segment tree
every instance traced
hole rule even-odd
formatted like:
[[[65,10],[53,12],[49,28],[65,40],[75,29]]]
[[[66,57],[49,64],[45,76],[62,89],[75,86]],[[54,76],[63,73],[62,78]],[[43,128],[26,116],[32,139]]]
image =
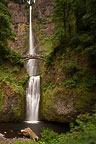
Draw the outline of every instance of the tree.
[[[84,17],[83,16],[83,21],[85,25],[85,26],[89,28],[90,35],[94,36],[94,40],[96,43],[96,0],[87,0],[86,3],[86,13]]]
[[[68,36],[71,37],[72,33],[73,29],[72,31],[72,28],[74,24],[73,24],[75,19],[74,18],[73,11],[74,5],[74,1],[72,0],[61,0],[57,1],[59,0],[54,0],[55,4],[55,6],[53,10],[53,21],[55,24],[56,28],[58,32],[58,34],[60,37],[64,36],[64,37]]]
[[[8,54],[10,50],[9,46],[8,45],[8,41],[9,39],[13,39],[13,35],[12,31],[10,27],[10,14],[9,10],[4,4],[0,3],[0,53],[3,58],[7,55],[8,55]]]

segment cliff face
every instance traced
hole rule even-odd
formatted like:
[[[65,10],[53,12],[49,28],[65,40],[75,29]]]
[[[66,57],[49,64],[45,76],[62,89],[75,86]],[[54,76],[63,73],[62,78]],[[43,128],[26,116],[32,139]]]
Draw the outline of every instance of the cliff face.
[[[8,6],[10,10],[11,18],[11,27],[13,31],[16,35],[15,40],[16,40],[15,43],[11,41],[9,41],[9,45],[10,45],[12,50],[19,50],[23,52],[21,53],[26,53],[26,52],[28,48],[28,42],[29,44],[28,39],[28,21],[27,17],[28,13],[26,7],[25,9],[26,5],[24,4],[17,4],[13,2],[9,1]]]
[[[9,61],[4,60],[0,59],[0,122],[17,121],[19,121],[24,120],[25,116],[25,102],[26,88],[26,84],[28,80],[28,76],[26,71],[21,61],[21,65],[12,63]],[[11,48],[11,49],[19,52],[24,53],[28,50],[28,35],[27,16],[27,11],[25,7],[25,5],[20,5],[13,2],[9,1],[8,6],[10,10],[11,18],[11,27],[14,33],[16,33],[16,37],[15,38],[16,42],[9,41],[9,45]],[[17,57],[13,55],[13,60],[17,58]]]
[[[51,20],[52,11],[54,4],[52,0],[37,0],[33,8],[33,28],[35,40],[35,44],[40,54],[41,51],[41,53],[44,52],[48,52],[49,45],[47,43],[46,45],[45,39],[51,35],[53,34],[54,29],[54,25]]]
[[[90,112],[91,112],[94,106],[96,98],[96,90],[92,90],[92,86],[94,87],[94,80],[93,81],[93,82],[90,80],[95,79],[94,78],[95,72],[89,65],[87,59],[84,55],[84,52],[82,51],[79,53],[74,50],[72,50],[68,45],[64,46],[63,45],[59,46],[57,51],[53,51],[55,52],[49,56],[46,63],[41,65],[41,88],[42,92],[41,99],[40,112],[41,118],[47,120],[52,121],[67,122],[71,122],[75,120],[78,115],[83,113]],[[49,42],[49,37],[50,35],[51,37],[54,32],[54,24],[52,24],[51,17],[52,11],[54,4],[52,0],[37,0],[33,10],[33,28],[37,46],[39,50],[39,52],[44,53],[46,56],[52,49],[52,44],[50,40]],[[68,52],[65,52],[65,47],[67,47]],[[91,73],[92,77],[90,79],[90,75]],[[58,41],[55,41],[54,43],[54,44]]]
[[[8,66],[8,63],[5,64],[5,63],[0,66],[3,68],[0,68],[0,122],[17,121],[19,121],[24,120],[25,116],[25,96],[26,88],[25,90],[26,84],[28,79],[26,71],[24,68],[21,68],[17,66],[11,66],[10,62]]]
[[[91,81],[89,73],[89,69],[88,71],[86,71],[86,67],[88,67],[86,59],[85,60],[84,55],[80,54],[76,55],[77,54],[73,52],[69,52],[65,54],[67,55],[66,56],[61,53],[62,54],[56,54],[50,62],[49,67],[48,65],[43,67],[41,76],[42,80],[41,89],[42,87],[41,106],[40,110],[41,114],[41,117],[49,121],[69,122],[70,122],[74,121],[79,114],[83,114],[87,112],[92,112],[92,109],[94,109],[94,107],[96,99],[96,90],[92,88],[91,88],[94,84],[93,80]],[[94,80],[94,72],[91,72],[93,78]],[[75,64],[76,62],[76,66]],[[77,66],[78,64],[78,68]]]

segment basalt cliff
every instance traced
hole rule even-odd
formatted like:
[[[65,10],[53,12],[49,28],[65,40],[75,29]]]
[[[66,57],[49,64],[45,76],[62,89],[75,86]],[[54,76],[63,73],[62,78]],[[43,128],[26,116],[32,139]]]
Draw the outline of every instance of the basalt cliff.
[[[55,3],[51,0],[38,0],[35,4],[33,10],[33,26],[35,41],[36,39],[36,44],[39,49],[39,53],[43,53],[45,55],[46,59],[45,63],[41,63],[40,68],[41,66],[41,94],[40,111],[40,115],[42,119],[50,121],[66,122],[70,122],[74,121],[79,114],[82,114],[88,112],[92,112],[92,109],[94,109],[95,102],[96,98],[96,94],[95,87],[96,79],[95,74],[96,70],[91,62],[92,61],[90,58],[90,62],[84,51],[84,50],[79,51],[79,47],[82,47],[78,45],[77,46],[78,51],[74,49],[72,44],[70,40],[65,43],[67,44],[64,44],[64,39],[61,44],[58,44],[58,38],[57,40],[53,38],[56,30],[55,25],[52,20],[52,12],[55,5]]]
[[[27,13],[25,8],[25,4],[18,4],[11,1],[8,2],[8,7],[10,11],[11,19],[11,28],[15,35],[15,42],[14,42],[10,40],[8,42],[10,47],[12,51],[10,55],[8,52],[7,58],[1,58],[0,56],[0,122],[16,121],[20,121],[25,119],[25,100],[26,90],[26,86],[28,79],[28,75],[25,68],[24,69],[24,65],[23,61],[18,58],[19,54],[20,53],[24,54],[23,53],[27,52],[28,44],[28,26]]]

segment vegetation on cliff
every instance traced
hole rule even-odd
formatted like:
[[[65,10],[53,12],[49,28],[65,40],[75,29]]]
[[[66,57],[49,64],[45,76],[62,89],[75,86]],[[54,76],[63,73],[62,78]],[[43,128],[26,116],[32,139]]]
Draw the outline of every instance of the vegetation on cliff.
[[[7,6],[7,0],[4,0],[0,2],[0,121],[11,121],[24,120],[24,114],[25,96],[25,86],[28,79],[28,76],[26,71],[24,67],[24,62],[21,60],[20,59],[21,56],[19,52],[13,51],[11,50],[9,45],[8,42],[9,40],[13,40],[15,43],[15,33],[13,33],[10,24],[11,26],[11,17],[10,12]]]
[[[91,112],[95,103],[96,97],[96,37],[96,8],[95,10],[96,5],[96,1],[92,0],[82,1],[84,0],[75,0],[77,1],[69,0],[54,0],[55,4],[53,11],[52,18],[53,23],[54,22],[55,26],[55,30],[54,34],[44,40],[50,44],[51,48],[49,55],[47,51],[46,62],[42,70],[42,90],[41,111],[41,117],[48,120],[66,122],[75,120],[78,114],[82,113]]]
[[[0,57],[4,58],[9,54],[10,50],[8,44],[8,40],[13,38],[13,34],[10,27],[10,14],[9,10],[4,4],[0,3]]]

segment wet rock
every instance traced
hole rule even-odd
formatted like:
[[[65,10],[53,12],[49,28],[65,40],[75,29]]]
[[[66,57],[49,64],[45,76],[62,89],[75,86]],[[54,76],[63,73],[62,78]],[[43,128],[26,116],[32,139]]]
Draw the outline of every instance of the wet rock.
[[[2,106],[3,108],[0,114],[0,122],[16,121],[19,121],[24,119],[24,101],[23,101],[19,98],[23,97],[23,93],[20,93],[20,90],[18,93],[10,84],[10,86],[4,82],[2,85],[3,85],[2,91],[4,95],[3,99],[2,100]],[[20,109],[18,109],[18,106],[23,107]]]
[[[26,26],[28,25],[27,13],[27,9],[25,8],[25,4],[20,5],[17,3],[10,1],[9,0],[8,6],[10,10],[11,18],[11,27],[13,32],[16,33],[15,42],[15,43],[9,40],[9,44],[12,50],[23,50],[26,54],[27,48],[25,47],[28,47],[28,38],[27,38],[29,34],[30,33],[26,30]]]

